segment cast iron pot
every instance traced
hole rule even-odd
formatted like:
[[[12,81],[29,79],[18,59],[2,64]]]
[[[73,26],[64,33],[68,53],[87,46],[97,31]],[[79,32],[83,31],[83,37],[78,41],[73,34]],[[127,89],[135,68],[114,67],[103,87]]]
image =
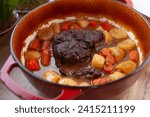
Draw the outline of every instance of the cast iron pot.
[[[28,13],[18,24],[12,33],[10,45],[11,47],[11,53],[14,59],[13,61],[11,56],[10,58],[11,62],[6,63],[4,67],[1,71],[1,76],[4,81],[4,77],[9,80],[9,84],[13,85],[13,87],[8,87],[12,90],[18,95],[25,99],[49,99],[40,96],[34,95],[31,93],[22,89],[15,84],[8,74],[13,66],[18,65],[23,71],[30,83],[34,85],[38,90],[47,95],[51,94],[51,99],[109,99],[118,95],[119,95],[135,83],[139,77],[139,75],[144,69],[145,64],[149,61],[150,57],[150,27],[148,23],[144,17],[139,13],[126,5],[121,3],[108,0],[56,0],[56,1],[46,4]],[[68,16],[74,16],[78,17],[85,16],[89,16],[99,18],[97,17],[103,16],[113,20],[120,24],[124,26],[135,34],[137,39],[139,39],[141,48],[143,49],[143,54],[145,58],[144,62],[138,67],[135,71],[119,80],[108,83],[108,84],[96,86],[80,87],[69,86],[65,86],[50,82],[43,80],[25,68],[20,62],[21,50],[22,49],[24,40],[36,29],[38,25],[47,20],[51,18],[63,18]],[[8,66],[12,66],[9,69]]]

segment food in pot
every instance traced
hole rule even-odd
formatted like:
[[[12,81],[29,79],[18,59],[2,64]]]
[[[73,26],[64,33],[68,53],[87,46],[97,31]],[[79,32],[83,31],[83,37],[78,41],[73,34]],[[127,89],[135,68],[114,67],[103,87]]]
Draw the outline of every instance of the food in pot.
[[[43,78],[45,80],[63,85],[76,86],[82,86],[101,85],[120,79],[134,71],[140,64],[142,60],[142,53],[140,47],[135,39],[134,34],[130,35],[131,33],[120,25],[106,18],[101,18],[99,19],[88,17],[77,18],[73,17],[68,17],[65,19],[53,19],[49,21],[47,25],[43,25],[39,28],[31,35],[25,40],[25,45],[22,50],[22,55],[21,60],[23,65],[29,70]]]

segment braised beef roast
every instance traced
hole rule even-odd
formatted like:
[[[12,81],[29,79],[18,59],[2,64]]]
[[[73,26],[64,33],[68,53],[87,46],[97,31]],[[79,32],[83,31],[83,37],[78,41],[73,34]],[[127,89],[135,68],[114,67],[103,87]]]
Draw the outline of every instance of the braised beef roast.
[[[87,68],[82,68],[82,65],[85,67],[85,65],[82,64],[85,63],[87,65],[87,64],[91,59],[96,47],[97,47],[102,40],[103,38],[103,34],[101,31],[91,30],[66,30],[68,31],[63,31],[60,33],[54,36],[53,41],[53,55],[55,59],[56,65],[59,67],[60,71],[62,74],[72,76],[72,75],[77,77],[80,78],[80,77],[91,78],[94,76],[100,76],[101,74],[101,72],[92,68]],[[76,68],[75,66],[78,65],[81,63],[80,69],[72,69],[73,67]],[[86,66],[87,67],[89,66]],[[80,75],[81,74],[83,75]]]

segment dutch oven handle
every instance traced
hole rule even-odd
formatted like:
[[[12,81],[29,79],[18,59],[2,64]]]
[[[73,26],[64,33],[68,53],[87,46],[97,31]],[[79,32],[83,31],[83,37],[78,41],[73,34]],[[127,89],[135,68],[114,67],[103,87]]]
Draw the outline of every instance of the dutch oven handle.
[[[14,93],[18,96],[22,98],[22,99],[33,100],[68,100],[73,99],[79,95],[80,93],[81,95],[81,90],[77,89],[62,89],[61,93],[56,97],[54,98],[47,98],[33,94],[32,93],[27,91],[17,84],[10,75],[11,70],[15,67],[18,66],[16,62],[14,60],[11,55],[10,55],[6,62],[2,68],[1,70],[0,77],[3,83]]]

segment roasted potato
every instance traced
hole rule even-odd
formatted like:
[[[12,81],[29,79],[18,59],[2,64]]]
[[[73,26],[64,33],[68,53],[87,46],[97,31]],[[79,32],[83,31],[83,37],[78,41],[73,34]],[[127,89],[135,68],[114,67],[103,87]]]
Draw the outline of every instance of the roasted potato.
[[[105,60],[106,59],[102,56],[97,54],[94,54],[91,65],[93,68],[100,69],[103,67]]]
[[[80,19],[82,20],[78,20],[77,23],[81,26],[79,27],[84,28],[88,26],[89,25],[89,21],[84,19]]]
[[[53,28],[49,27],[48,27],[38,30],[38,35],[39,39],[44,40],[51,40],[54,35],[54,31]]]
[[[129,60],[127,61],[125,61],[121,63],[116,66],[115,67],[115,68],[120,70],[122,72],[126,74],[128,74],[132,72],[136,69],[136,65],[133,61]]]
[[[112,47],[110,48],[109,48],[112,54],[115,58],[115,59],[117,62],[121,60],[125,57],[125,53],[124,50],[120,49],[122,48],[116,47]]]
[[[77,86],[78,84],[76,81],[70,78],[69,78],[66,77],[61,79],[57,82],[60,84],[73,86]]]
[[[42,78],[51,82],[57,83],[55,82],[57,82],[62,78],[59,74],[54,71],[48,70],[50,71],[45,72],[42,77]]]
[[[119,45],[116,45],[120,48],[122,48],[124,50],[129,50],[134,49],[136,45],[134,41],[130,39],[127,39],[123,41],[117,44]]]
[[[90,86],[90,84],[86,82],[82,82],[78,85],[81,86]]]
[[[53,23],[52,22],[51,27],[55,33],[59,33],[60,31],[60,24],[58,23]]]
[[[112,28],[110,31],[111,35],[116,39],[123,39],[127,38],[128,35],[127,34],[125,31],[126,30],[116,28]]]
[[[100,31],[104,31],[104,29],[100,26],[98,26],[96,30]]]
[[[119,79],[125,76],[125,74],[117,71],[115,72],[114,73],[109,75],[109,80],[112,81]]]
[[[103,32],[105,40],[105,44],[106,42],[107,44],[112,42],[113,41],[113,37],[112,36],[108,31],[104,30]]]
[[[24,58],[26,59],[33,58],[38,59],[42,56],[41,55],[38,51],[34,51],[30,50],[28,52],[27,50],[24,54]]]

